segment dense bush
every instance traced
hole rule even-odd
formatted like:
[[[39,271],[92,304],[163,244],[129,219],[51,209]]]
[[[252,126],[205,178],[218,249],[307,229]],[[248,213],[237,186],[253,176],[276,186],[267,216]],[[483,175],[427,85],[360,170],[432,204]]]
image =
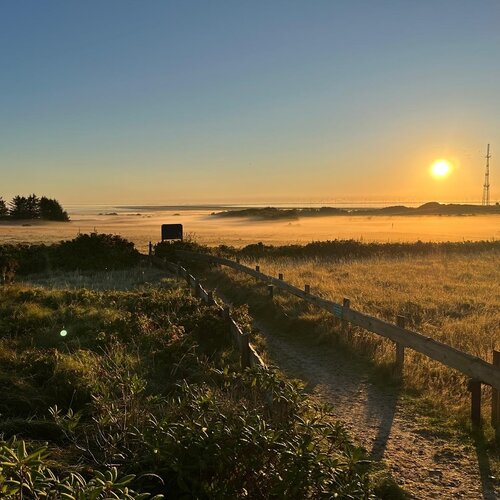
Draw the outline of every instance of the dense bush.
[[[179,260],[175,252],[179,250],[184,251],[189,251],[201,253],[209,253],[210,251],[209,247],[199,244],[194,241],[190,240],[186,240],[182,241],[177,241],[169,242],[167,241],[158,243],[154,247],[154,256],[164,259],[171,262],[175,262]]]
[[[140,255],[133,243],[117,235],[91,233],[89,234],[79,234],[75,239],[62,242],[54,247],[54,254],[56,265],[66,270],[72,270],[76,269],[87,270],[110,269],[117,269],[129,267],[137,264],[139,260]]]
[[[418,241],[414,243],[378,243],[374,242],[366,243],[355,240],[333,240],[331,241],[318,241],[303,245],[298,244],[277,246],[267,245],[260,243],[248,245],[240,250],[231,249],[227,247],[224,248],[225,252],[246,257],[256,258],[263,257],[282,257],[309,258],[316,257],[323,258],[355,259],[372,257],[405,256],[418,256],[439,253],[466,253],[488,250],[500,250],[500,241],[456,242],[426,242]]]
[[[134,244],[119,236],[106,234],[90,233],[92,234],[80,234],[74,239],[51,245],[40,244],[36,245],[19,244],[15,245],[0,245],[0,276],[7,275],[11,276],[16,270],[20,275],[57,270],[99,270],[122,269],[136,265],[140,259],[140,253],[135,249]]]

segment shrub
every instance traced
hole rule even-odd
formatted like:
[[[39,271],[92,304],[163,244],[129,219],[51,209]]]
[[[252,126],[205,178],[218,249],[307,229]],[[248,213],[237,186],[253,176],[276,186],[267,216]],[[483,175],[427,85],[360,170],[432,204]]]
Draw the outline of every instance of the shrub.
[[[418,256],[443,253],[467,254],[471,252],[500,249],[500,241],[456,242],[426,242],[418,241],[414,243],[365,243],[354,240],[334,240],[330,241],[317,241],[302,245],[295,244],[279,246],[267,245],[260,243],[249,245],[238,251],[233,249],[231,253],[251,258],[278,257],[305,258],[318,258],[357,259],[373,257],[392,256],[396,257],[407,256]],[[226,247],[225,253],[229,252]]]
[[[85,477],[78,472],[70,472],[58,475],[48,467],[50,456],[45,445],[28,450],[25,442],[14,439],[7,442],[0,440],[0,490],[2,498],[14,500],[21,498],[57,498],[102,500],[106,499],[143,500],[153,497],[148,493],[138,493],[130,488],[130,483],[135,479],[134,475],[120,476],[116,467],[103,471],[93,471]],[[157,500],[164,497],[158,495],[153,498]]]
[[[46,272],[58,269],[67,271],[82,270],[111,270],[128,268],[137,265],[140,259],[140,254],[133,243],[117,235],[93,233],[89,234],[80,234],[74,239],[51,245],[30,245],[24,244],[0,246],[0,277],[5,281],[11,281],[16,273],[23,275],[40,272]]]
[[[79,234],[75,239],[63,242],[53,248],[53,253],[57,266],[67,270],[73,270],[77,269],[86,270],[119,269],[134,266],[139,262],[140,254],[135,247],[133,243],[117,235],[93,233],[88,234]]]
[[[176,251],[180,250],[183,251],[189,251],[203,253],[209,253],[210,251],[209,247],[199,244],[191,240],[186,240],[182,241],[178,241],[170,242],[166,241],[158,243],[154,247],[154,256],[165,259],[172,262],[176,262],[178,259],[176,256]]]

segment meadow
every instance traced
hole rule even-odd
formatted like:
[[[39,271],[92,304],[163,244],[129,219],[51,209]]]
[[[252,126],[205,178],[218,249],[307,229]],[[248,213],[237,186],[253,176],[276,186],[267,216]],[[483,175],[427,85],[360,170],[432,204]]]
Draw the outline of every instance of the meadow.
[[[239,252],[241,262],[252,267],[258,263],[262,272],[275,276],[282,272],[286,281],[300,288],[309,283],[312,293],[339,303],[345,298],[350,298],[351,308],[394,322],[398,314],[406,317],[407,327],[489,361],[492,361],[492,350],[500,348],[500,253],[498,249],[461,251],[445,251],[437,245],[422,255],[405,253],[404,248],[399,253],[375,251],[373,257],[337,256],[327,257],[325,248],[315,257],[310,255],[313,250],[307,252],[307,257],[300,257],[300,247],[275,247],[257,257],[251,253],[258,253],[255,247]],[[283,292],[276,292],[272,302],[268,299],[265,285],[259,285],[251,278],[223,267],[212,271],[207,275],[210,282],[238,303],[247,302],[258,316],[278,325],[288,335],[300,336],[308,341],[341,344],[357,355],[363,356],[379,369],[379,373],[389,375],[394,359],[394,346],[391,342],[352,326],[346,332],[332,316]],[[406,388],[464,423],[468,422],[469,400],[465,377],[458,373],[407,349],[403,378]],[[485,388],[485,397],[489,398],[489,391]]]

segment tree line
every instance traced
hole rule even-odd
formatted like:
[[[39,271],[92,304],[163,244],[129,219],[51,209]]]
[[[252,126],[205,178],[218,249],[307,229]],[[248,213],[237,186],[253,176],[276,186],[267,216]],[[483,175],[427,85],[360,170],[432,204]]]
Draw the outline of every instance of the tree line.
[[[37,219],[57,221],[69,221],[69,216],[58,201],[44,196],[39,197],[34,194],[27,196],[16,195],[9,204],[0,196],[0,219],[28,220]]]

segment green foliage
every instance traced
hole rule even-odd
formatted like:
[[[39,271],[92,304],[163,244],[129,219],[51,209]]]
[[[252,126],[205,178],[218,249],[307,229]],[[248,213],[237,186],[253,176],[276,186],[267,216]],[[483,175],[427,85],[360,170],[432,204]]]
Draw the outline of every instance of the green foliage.
[[[144,429],[142,439],[147,451],[142,456],[159,471],[173,492],[193,498],[328,498],[334,493],[343,498],[364,498],[369,492],[368,477],[365,473],[366,464],[356,449],[348,445],[346,434],[341,425],[325,423],[319,416],[321,409],[305,402],[302,394],[294,387],[279,380],[272,373],[248,372],[242,374],[226,372],[220,372],[221,386],[214,388],[204,384],[195,386],[182,384],[182,391],[170,404],[175,413],[161,420],[151,419]],[[229,397],[234,394],[240,395],[240,403],[235,405]],[[271,391],[272,400],[265,402],[263,395]]]
[[[58,201],[54,199],[50,199],[44,196],[42,196],[39,201],[39,210],[40,218],[45,220],[62,221],[69,221],[69,217],[67,212],[66,212]]]
[[[14,245],[0,245],[0,273],[5,273],[13,279],[17,271],[20,275],[58,270],[70,271],[75,270],[112,270],[128,268],[137,265],[140,259],[140,254],[133,243],[117,235],[92,233],[88,234],[79,234],[76,238],[51,245],[28,245],[24,244]]]
[[[0,388],[3,394],[0,411],[12,423],[2,429],[31,440],[36,430],[49,441],[48,447],[25,451],[15,443],[2,443],[6,464],[0,473],[0,484],[6,499],[23,489],[26,497],[34,498],[59,494],[63,498],[140,498],[138,492],[167,495],[171,498],[332,498],[371,498],[370,466],[358,449],[349,444],[344,428],[330,418],[328,409],[310,403],[298,388],[271,372],[248,370],[241,374],[238,357],[227,347],[227,327],[215,307],[200,307],[199,302],[182,291],[154,288],[131,292],[55,291],[14,287],[0,288]],[[62,325],[69,331],[65,338],[58,336]],[[36,426],[20,425],[21,420],[36,422]],[[52,460],[46,453],[55,449]]]
[[[8,209],[4,200],[0,196],[0,219],[6,218],[10,218],[18,220],[25,220],[38,219],[60,221],[69,221],[69,216],[58,201],[54,199],[50,199],[44,196],[40,198],[33,194],[26,196],[17,195],[11,200]]]
[[[189,251],[203,253],[210,253],[210,249],[203,245],[199,244],[194,241],[189,239],[185,239],[184,241],[178,241],[168,242],[168,241],[157,243],[154,247],[154,256],[165,259],[172,262],[176,262],[178,259],[175,252],[179,250],[184,251]]]
[[[88,234],[79,234],[75,239],[62,242],[54,247],[54,258],[61,268],[67,270],[79,269],[84,270],[115,269],[130,267],[137,264],[139,260],[140,254],[135,248],[133,243],[117,235],[92,233]]]
[[[0,219],[6,218],[8,215],[8,209],[6,203],[3,199],[4,198],[0,197]]]
[[[28,451],[25,441],[14,439],[7,442],[0,440],[0,493],[2,498],[7,499],[31,498],[35,499],[44,498],[63,498],[69,500],[94,500],[107,499],[140,500],[153,499],[158,500],[164,496],[158,495],[153,497],[148,493],[138,493],[130,488],[130,483],[135,479],[134,475],[120,476],[116,467],[111,468],[102,472],[92,471],[88,478],[75,471],[58,475],[47,466],[49,455],[46,446],[40,446]]]
[[[467,254],[471,252],[494,250],[500,250],[500,241],[456,242],[426,242],[418,241],[414,243],[379,243],[375,242],[367,243],[354,240],[333,240],[331,241],[318,241],[303,245],[290,245],[276,246],[259,243],[246,246],[239,251],[226,247],[224,252],[251,258],[269,258],[286,257],[302,259],[311,258],[323,258],[345,260],[359,259],[375,257],[389,257],[422,256],[436,254]]]
[[[39,200],[35,193],[26,197],[18,195],[13,198],[10,204],[9,213],[10,217],[14,219],[35,219],[40,217],[39,208]]]

